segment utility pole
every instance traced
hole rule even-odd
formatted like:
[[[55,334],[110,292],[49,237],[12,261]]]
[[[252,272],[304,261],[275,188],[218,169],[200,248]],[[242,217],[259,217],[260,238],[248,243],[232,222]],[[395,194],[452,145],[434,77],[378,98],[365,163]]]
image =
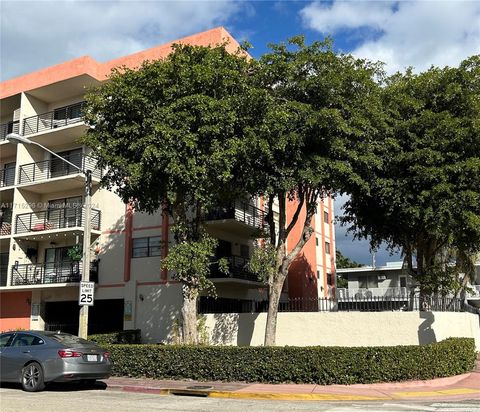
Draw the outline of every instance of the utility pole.
[[[82,282],[90,282],[90,249],[91,227],[91,209],[92,175],[91,170],[85,170],[85,193],[83,213],[83,225],[84,229],[83,240],[83,249]],[[85,304],[80,307],[79,322],[79,329],[78,336],[86,340],[88,336],[88,320],[89,306]]]

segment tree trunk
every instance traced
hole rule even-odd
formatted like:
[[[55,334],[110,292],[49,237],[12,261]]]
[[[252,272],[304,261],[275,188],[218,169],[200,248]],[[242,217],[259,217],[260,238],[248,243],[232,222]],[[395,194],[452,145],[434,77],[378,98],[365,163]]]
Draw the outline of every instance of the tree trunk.
[[[276,279],[269,287],[269,304],[268,309],[266,326],[264,344],[266,346],[275,346],[276,336],[276,331],[278,310],[280,297],[283,286],[283,277],[279,278],[278,274]]]
[[[414,311],[415,290],[417,281],[416,273],[414,273],[413,268],[413,263],[412,250],[411,245],[407,245],[405,249],[405,260],[407,264],[407,272],[413,281],[410,285],[409,295],[408,300],[408,311]]]
[[[182,313],[183,322],[182,329],[182,340],[184,344],[191,344],[193,345],[198,343],[197,328],[197,294],[193,293],[184,294],[183,300]]]

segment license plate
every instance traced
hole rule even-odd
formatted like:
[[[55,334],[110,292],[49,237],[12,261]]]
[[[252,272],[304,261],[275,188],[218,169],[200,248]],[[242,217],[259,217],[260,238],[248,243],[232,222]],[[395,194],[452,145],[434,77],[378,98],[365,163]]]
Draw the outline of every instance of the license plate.
[[[92,362],[96,362],[98,359],[97,355],[87,355],[87,361]]]

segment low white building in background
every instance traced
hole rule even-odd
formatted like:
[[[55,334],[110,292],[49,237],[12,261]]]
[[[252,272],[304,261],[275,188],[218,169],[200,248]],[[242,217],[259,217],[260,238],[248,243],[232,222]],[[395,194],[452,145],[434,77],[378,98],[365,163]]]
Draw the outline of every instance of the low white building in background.
[[[337,269],[337,276],[342,276],[348,283],[348,288],[337,288],[339,298],[345,296],[361,298],[366,297],[376,297],[407,296],[409,287],[411,286],[411,278],[408,274],[407,270],[403,268],[403,261],[395,262],[389,262],[384,266],[366,266],[355,268]]]
[[[407,269],[403,267],[403,261],[396,261],[392,262],[387,262],[385,266],[366,266],[355,268],[336,269],[337,276],[344,278],[348,283],[347,288],[337,288],[337,298],[339,302],[344,301],[357,301],[369,299],[407,301],[409,292],[413,284],[413,279],[408,273]],[[475,267],[475,275],[469,286],[469,291],[467,294],[467,302],[473,306],[480,307],[480,260]]]

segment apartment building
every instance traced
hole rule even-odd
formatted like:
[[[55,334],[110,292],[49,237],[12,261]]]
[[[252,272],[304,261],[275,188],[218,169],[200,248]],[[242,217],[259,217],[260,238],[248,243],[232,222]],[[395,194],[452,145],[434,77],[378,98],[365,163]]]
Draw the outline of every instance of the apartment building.
[[[140,328],[145,342],[158,342],[167,340],[176,319],[180,319],[181,287],[166,270],[161,270],[161,260],[168,252],[168,246],[172,241],[169,218],[161,213],[150,215],[136,212],[113,193],[100,187],[102,171],[97,168],[91,150],[77,142],[87,129],[82,119],[83,100],[86,90],[105,81],[112,68],[120,66],[137,67],[144,61],[165,57],[171,50],[172,43],[163,45],[103,63],[85,56],[2,82],[0,91],[0,330],[20,328],[29,329],[60,329],[75,333],[78,329],[78,297],[82,266],[75,255],[82,244],[85,224],[91,224],[91,279],[95,281],[95,305],[90,308],[89,333]],[[265,223],[263,201],[258,200],[238,201],[232,207],[215,210],[207,218],[208,232],[219,239],[217,257],[227,257],[230,263],[230,274],[226,275],[214,270],[211,275],[217,290],[216,307],[238,305],[267,298],[265,286],[245,268],[253,246],[253,236]],[[335,243],[333,221],[333,199],[319,203],[314,220],[315,233],[305,247],[303,253],[292,266],[283,297],[328,297],[333,291]],[[93,170],[92,216],[90,222],[84,222],[84,176],[74,168],[35,145],[10,143],[5,137],[12,132],[46,147],[79,167]],[[239,45],[224,28],[215,28],[174,42],[207,46],[228,42],[232,51]],[[287,246],[291,248],[300,234],[300,228],[294,228]],[[199,310],[207,313],[209,301],[202,297]],[[288,213],[293,214],[293,203]]]

